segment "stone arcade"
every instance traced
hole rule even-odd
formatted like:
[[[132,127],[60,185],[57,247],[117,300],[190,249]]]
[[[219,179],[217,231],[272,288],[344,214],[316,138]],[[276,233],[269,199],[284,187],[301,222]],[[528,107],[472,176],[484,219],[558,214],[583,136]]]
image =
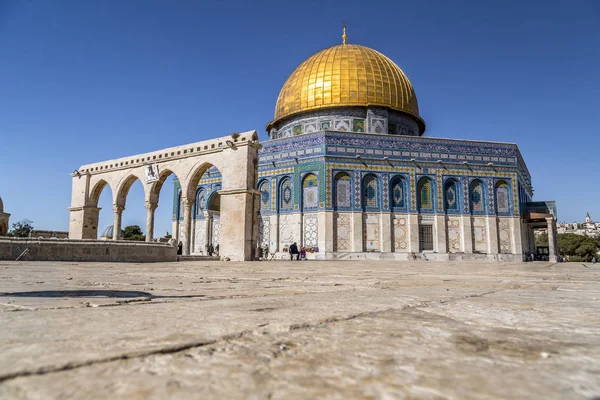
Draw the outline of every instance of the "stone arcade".
[[[344,35],[344,43],[321,51],[308,58],[293,72],[283,86],[276,103],[274,120],[266,126],[270,137],[259,152],[259,179],[256,187],[260,192],[259,245],[284,258],[286,248],[294,241],[308,249],[310,258],[406,259],[418,253],[429,259],[464,259],[519,260],[536,249],[532,229],[545,225],[553,232],[556,218],[555,211],[528,213],[533,192],[530,174],[516,144],[421,137],[425,130],[425,123],[420,116],[416,95],[406,75],[389,59],[371,48],[345,43]],[[211,176],[203,178],[195,189],[194,226],[192,249],[194,254],[205,254],[209,244],[215,246],[225,238],[217,199],[221,189],[221,175],[215,170]],[[174,234],[185,237],[186,217],[192,192],[188,181],[175,183],[173,222]],[[556,246],[550,250],[551,260],[556,260]]]
[[[255,219],[258,209],[259,193],[255,188],[257,177],[257,165],[258,137],[255,131],[244,133],[122,158],[82,166],[72,174],[72,199],[70,211],[69,239],[97,239],[99,214],[98,201],[102,191],[108,184],[113,194],[114,226],[112,239],[117,240],[121,231],[121,215],[125,208],[128,191],[136,180],[140,180],[143,186],[147,211],[146,240],[152,241],[154,229],[154,212],[158,206],[160,191],[166,179],[172,174],[176,176],[180,186],[184,189],[181,193],[182,205],[182,230],[177,239],[183,242],[183,254],[190,254],[192,225],[192,213],[196,198],[196,189],[203,175],[210,170],[219,170],[222,181],[220,193],[221,242],[220,253],[234,260],[250,260],[256,246],[257,226]]]

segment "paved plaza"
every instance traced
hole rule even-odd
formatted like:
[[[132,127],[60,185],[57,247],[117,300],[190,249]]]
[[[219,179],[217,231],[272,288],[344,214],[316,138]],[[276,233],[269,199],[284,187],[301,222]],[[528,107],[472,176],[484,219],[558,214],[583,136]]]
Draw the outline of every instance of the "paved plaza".
[[[0,399],[188,399],[400,399],[593,399],[600,396],[600,266],[590,264],[510,263],[358,262],[191,262],[146,264],[29,262],[0,262]]]

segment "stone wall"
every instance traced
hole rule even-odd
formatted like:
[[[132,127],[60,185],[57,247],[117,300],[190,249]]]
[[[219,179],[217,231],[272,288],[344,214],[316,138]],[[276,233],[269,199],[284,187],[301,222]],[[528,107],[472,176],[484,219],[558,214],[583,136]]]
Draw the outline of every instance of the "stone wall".
[[[15,260],[25,249],[29,248],[28,260],[35,261],[67,261],[102,262],[166,262],[177,261],[177,248],[168,244],[124,241],[78,240],[46,239],[12,238],[0,238],[0,260]]]

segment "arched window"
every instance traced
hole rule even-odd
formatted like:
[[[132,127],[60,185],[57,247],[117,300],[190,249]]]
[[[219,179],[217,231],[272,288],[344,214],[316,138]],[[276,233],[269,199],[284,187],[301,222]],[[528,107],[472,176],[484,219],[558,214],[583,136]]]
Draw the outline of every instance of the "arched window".
[[[206,192],[204,188],[203,188],[199,190],[198,191],[196,197],[196,213],[197,215],[201,215],[206,208]]]
[[[503,181],[499,181],[496,185],[495,191],[496,197],[496,213],[510,213],[509,194],[509,189],[507,183]]]
[[[397,176],[392,179],[390,187],[390,204],[392,209],[397,208],[405,208],[406,206],[405,193],[406,195],[405,186],[405,181],[401,176]]]
[[[318,179],[316,175],[310,173],[305,176],[303,180],[302,197],[302,205],[303,209],[309,209],[318,208],[319,204],[319,194]]]
[[[293,191],[292,182],[290,178],[284,178],[280,185],[279,200],[280,198],[280,210],[288,210],[293,209]]]
[[[334,180],[335,194],[335,200],[334,204],[335,208],[351,208],[351,179],[349,174],[345,172],[341,172],[336,175]]]
[[[261,210],[270,210],[271,208],[271,203],[270,205],[271,198],[270,187],[269,182],[265,180],[259,185],[259,189],[257,189],[261,192],[260,209]]]
[[[444,195],[444,202],[445,210],[450,211],[459,211],[459,199],[458,186],[457,182],[453,179],[449,179],[445,184]]]
[[[418,202],[419,210],[433,210],[433,203],[432,182],[430,178],[424,177],[419,181],[418,186]]]
[[[479,180],[474,180],[470,186],[470,206],[472,212],[484,212],[485,210],[484,188],[483,183]]]
[[[368,174],[363,178],[362,203],[363,207],[374,208],[378,207],[378,186],[377,177],[372,174]]]

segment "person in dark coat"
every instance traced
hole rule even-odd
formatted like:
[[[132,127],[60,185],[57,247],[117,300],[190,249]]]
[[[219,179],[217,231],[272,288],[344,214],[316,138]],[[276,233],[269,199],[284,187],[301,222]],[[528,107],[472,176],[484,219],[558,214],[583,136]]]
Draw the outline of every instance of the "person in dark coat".
[[[296,260],[299,260],[299,251],[296,242],[294,242],[289,248],[290,257],[290,261],[294,259],[294,255],[296,255]]]
[[[177,255],[182,255],[182,252],[183,244],[181,240],[178,244],[177,249]]]

